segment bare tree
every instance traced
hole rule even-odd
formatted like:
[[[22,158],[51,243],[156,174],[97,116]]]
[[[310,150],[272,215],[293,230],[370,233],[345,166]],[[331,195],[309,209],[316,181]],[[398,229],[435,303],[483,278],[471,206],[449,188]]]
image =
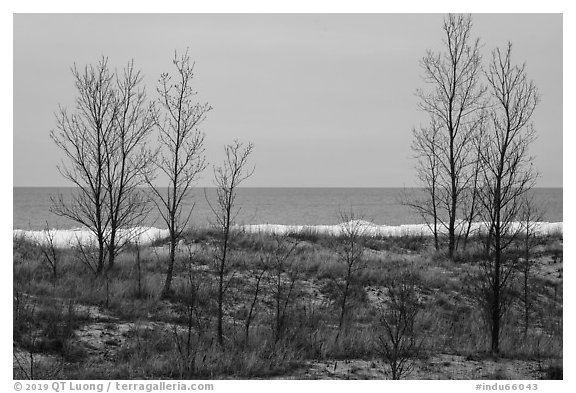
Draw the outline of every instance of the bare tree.
[[[25,304],[29,302],[29,296],[23,298],[24,294],[16,292],[15,301],[19,303],[16,309],[19,313],[14,313],[14,325],[19,325],[20,335],[25,336],[20,338],[20,340],[24,339],[29,348],[28,351],[19,351],[15,348],[13,351],[13,357],[20,373],[24,378],[30,380],[39,379],[38,375],[39,361],[35,355],[37,352],[37,347],[41,332],[34,328],[33,322],[37,313],[36,303],[31,300],[30,305]],[[28,312],[29,315],[23,314]]]
[[[479,123],[478,115],[484,104],[484,95],[485,91],[480,82],[482,72],[479,40],[471,38],[472,26],[472,16],[454,15],[450,14],[445,19],[443,27],[445,37],[444,41],[445,51],[441,53],[428,52],[421,62],[425,81],[433,87],[429,92],[417,91],[420,101],[419,107],[429,115],[432,125],[428,131],[438,135],[425,137],[422,139],[435,141],[435,168],[437,172],[434,176],[436,187],[434,189],[435,199],[428,204],[435,208],[437,201],[447,218],[449,256],[453,258],[457,243],[457,219],[460,200],[463,196],[463,191],[469,187],[470,179],[469,169],[471,162],[472,143]]]
[[[204,331],[204,311],[201,303],[202,292],[207,282],[207,280],[203,273],[198,271],[194,262],[196,255],[196,249],[189,244],[187,247],[187,257],[182,260],[185,273],[184,287],[182,292],[184,311],[181,315],[184,321],[184,329],[178,324],[173,324],[173,338],[179,355],[180,369],[180,373],[181,377],[189,377],[194,374],[196,367],[196,356],[199,350]]]
[[[219,344],[223,345],[223,332],[224,298],[227,287],[226,280],[229,272],[231,231],[235,219],[238,213],[236,209],[236,198],[239,185],[253,174],[254,168],[248,168],[248,159],[253,150],[253,143],[245,145],[236,139],[233,144],[224,146],[225,158],[222,166],[214,167],[214,180],[216,187],[217,200],[215,205],[208,203],[214,215],[219,234],[215,254],[216,264],[215,268],[218,281],[218,297],[217,334]]]
[[[365,266],[363,259],[364,251],[364,238],[367,226],[361,217],[356,216],[353,212],[341,212],[339,216],[341,222],[340,226],[341,230],[340,236],[336,240],[335,249],[340,263],[344,265],[345,271],[341,281],[338,286],[340,290],[340,314],[339,318],[337,340],[342,330],[349,307],[351,292],[356,282],[358,274]]]
[[[391,369],[392,379],[397,380],[409,374],[413,368],[414,357],[419,353],[421,345],[417,338],[417,333],[415,329],[415,322],[421,306],[417,291],[417,278],[411,271],[402,271],[396,276],[389,279],[386,285],[387,293],[387,298],[384,300],[378,329],[381,333],[377,335],[376,347],[381,356]]]
[[[158,88],[159,97],[157,101],[158,107],[154,112],[154,123],[159,132],[158,142],[160,146],[159,151],[154,154],[153,165],[155,171],[145,173],[146,181],[154,195],[153,199],[163,220],[166,224],[169,232],[170,244],[169,258],[165,283],[161,295],[162,299],[170,296],[177,242],[180,238],[190,219],[192,210],[186,215],[183,214],[182,208],[192,186],[206,166],[204,140],[204,134],[197,128],[205,119],[211,108],[207,103],[201,104],[194,101],[195,92],[192,87],[194,63],[190,63],[190,55],[186,52],[179,58],[176,52],[173,63],[176,68],[176,73],[174,78],[167,73],[161,75]],[[168,186],[166,192],[154,184],[154,174],[159,172],[168,178]]]
[[[245,321],[245,336],[244,340],[246,346],[249,342],[250,327],[254,318],[257,314],[257,307],[264,288],[263,287],[265,280],[265,276],[269,268],[269,265],[264,257],[260,256],[260,262],[252,272],[254,280],[251,286],[251,297],[247,315]]]
[[[490,129],[481,153],[483,187],[480,188],[480,199],[482,203],[485,220],[488,224],[488,246],[490,267],[488,278],[490,292],[488,296],[490,311],[491,348],[494,353],[499,353],[501,322],[504,311],[502,294],[510,283],[510,277],[514,271],[510,265],[514,263],[507,258],[504,252],[519,234],[518,227],[512,224],[518,220],[524,196],[534,186],[537,176],[533,166],[533,159],[529,154],[529,146],[535,138],[535,132],[530,120],[539,100],[537,89],[533,82],[528,80],[525,71],[525,66],[512,65],[511,56],[512,47],[510,43],[504,51],[497,49],[493,52],[491,62],[486,74],[494,104],[490,116]]]
[[[107,204],[109,221],[108,246],[108,268],[112,268],[117,255],[130,239],[125,237],[119,240],[118,231],[122,228],[126,229],[135,227],[140,225],[148,212],[146,194],[137,188],[145,183],[142,174],[150,170],[151,163],[150,156],[147,152],[147,142],[153,127],[153,119],[151,109],[146,102],[146,93],[144,88],[140,87],[142,80],[141,71],[134,69],[134,62],[130,61],[123,71],[122,75],[116,74],[116,116],[110,135],[102,141],[104,150],[105,164],[104,182],[107,196]]]
[[[48,222],[46,224],[44,231],[45,237],[44,235],[45,241],[43,242],[39,242],[40,249],[43,257],[42,261],[45,265],[50,271],[53,279],[55,283],[58,278],[59,265],[60,257],[60,251],[57,247],[55,241],[55,231],[50,229]]]
[[[142,80],[140,71],[135,70],[133,61],[129,62],[121,76],[110,70],[107,58],[103,58],[96,66],[86,66],[81,72],[75,65],[72,70],[78,94],[75,113],[70,114],[62,107],[57,117],[57,129],[51,131],[51,137],[69,160],[68,166],[59,166],[60,173],[76,187],[72,198],[68,201],[61,195],[52,198],[52,211],[58,215],[66,217],[86,227],[95,237],[98,255],[93,267],[97,275],[101,273],[108,257],[108,268],[112,267],[116,256],[129,239],[118,239],[119,229],[138,225],[143,217],[146,209],[145,199],[137,187],[143,183],[141,172],[150,164],[144,149],[152,125],[150,113],[146,105],[145,89],[139,87]]]
[[[88,65],[81,71],[74,65],[72,70],[78,95],[75,100],[76,112],[70,115],[66,109],[61,107],[56,117],[57,121],[56,129],[51,131],[51,137],[58,147],[62,150],[70,162],[67,166],[63,164],[58,166],[60,173],[76,187],[70,201],[65,200],[62,194],[52,198],[52,211],[56,214],[70,219],[86,227],[94,235],[98,251],[95,270],[98,275],[103,270],[106,256],[107,231],[110,219],[107,208],[106,177],[106,153],[103,142],[109,140],[115,126],[117,112],[116,97],[114,89],[114,75],[109,70],[107,58],[102,58],[96,66]]]
[[[273,246],[266,251],[263,262],[269,266],[269,276],[273,308],[271,324],[275,342],[280,341],[285,330],[287,316],[290,310],[291,303],[293,302],[296,294],[296,285],[299,278],[299,273],[297,267],[292,265],[291,257],[300,242],[274,234],[273,237]]]

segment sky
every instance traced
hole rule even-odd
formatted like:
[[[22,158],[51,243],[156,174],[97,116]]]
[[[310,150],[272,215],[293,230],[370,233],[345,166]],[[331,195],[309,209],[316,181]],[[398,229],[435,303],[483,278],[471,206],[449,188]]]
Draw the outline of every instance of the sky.
[[[155,87],[161,72],[173,72],[172,61],[175,52],[188,50],[195,63],[194,85],[200,101],[209,103],[214,108],[200,128],[206,135],[207,159],[211,165],[218,165],[223,158],[223,146],[236,138],[254,143],[255,149],[251,159],[256,168],[255,173],[244,185],[255,187],[390,187],[417,186],[411,149],[412,129],[426,123],[426,115],[418,110],[415,89],[426,88],[419,63],[427,49],[438,50],[442,45],[442,14],[15,14],[13,21],[13,186],[69,186],[55,167],[64,157],[49,137],[59,105],[71,108],[76,94],[70,69],[72,65],[95,64],[104,54],[113,67],[122,68],[131,58],[144,75],[149,98],[156,98]],[[526,72],[539,89],[542,99],[532,119],[538,136],[531,149],[540,174],[539,187],[562,187],[562,85],[562,14],[473,14],[473,34],[481,39],[483,54],[487,60],[494,47],[503,47],[510,40],[513,45],[513,61],[526,64]],[[205,171],[198,186],[211,186],[211,169]]]

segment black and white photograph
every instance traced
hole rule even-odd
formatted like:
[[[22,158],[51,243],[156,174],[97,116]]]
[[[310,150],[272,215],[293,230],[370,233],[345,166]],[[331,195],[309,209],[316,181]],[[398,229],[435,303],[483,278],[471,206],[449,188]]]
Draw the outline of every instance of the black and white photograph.
[[[210,390],[221,380],[474,380],[465,390],[537,390],[543,380],[564,380],[563,193],[563,30],[566,23],[563,13],[377,13],[139,13],[129,13],[13,13],[12,268],[6,267],[12,286],[12,333],[12,378],[25,391],[31,380],[62,381],[63,390],[99,391],[97,381],[154,380],[158,390],[186,390],[190,380],[209,381],[196,390]]]

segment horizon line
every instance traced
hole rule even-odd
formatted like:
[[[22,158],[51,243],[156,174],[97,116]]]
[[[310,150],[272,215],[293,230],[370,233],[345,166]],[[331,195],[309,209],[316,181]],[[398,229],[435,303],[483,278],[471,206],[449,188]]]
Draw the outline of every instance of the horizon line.
[[[343,189],[347,188],[352,189],[382,189],[391,188],[395,189],[410,188],[425,188],[420,186],[240,186],[237,188],[248,189],[260,189],[264,188],[281,189],[299,189],[297,188],[306,189]],[[19,185],[17,186],[13,185],[12,188],[78,188],[74,186],[64,186],[42,185]],[[553,186],[534,186],[533,189],[554,188],[563,188],[563,185],[557,185]],[[198,186],[190,187],[190,190],[202,188],[216,188],[216,186],[212,185],[210,186]],[[139,188],[150,188],[147,186],[139,186]],[[159,188],[168,188],[164,186],[156,186]]]

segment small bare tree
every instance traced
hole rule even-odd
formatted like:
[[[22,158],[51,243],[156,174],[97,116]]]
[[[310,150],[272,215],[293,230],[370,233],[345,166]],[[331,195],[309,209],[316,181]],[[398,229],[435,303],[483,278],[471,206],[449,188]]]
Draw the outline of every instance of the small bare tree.
[[[45,236],[44,241],[39,242],[40,249],[43,257],[42,261],[45,265],[50,271],[53,279],[55,283],[58,278],[58,269],[60,258],[60,251],[57,247],[55,241],[55,230],[51,230],[47,221],[46,224],[44,231],[43,231]]]
[[[510,284],[510,277],[514,271],[511,266],[516,262],[508,259],[505,251],[515,240],[519,233],[518,228],[513,223],[519,219],[523,200],[528,191],[534,186],[537,174],[533,168],[533,159],[529,154],[529,146],[535,138],[535,132],[530,120],[539,100],[537,89],[533,82],[528,80],[525,70],[525,65],[519,66],[513,65],[511,58],[512,46],[510,42],[505,50],[496,49],[493,53],[491,62],[486,74],[494,104],[490,114],[490,128],[481,152],[483,185],[480,189],[480,198],[488,228],[489,267],[487,280],[489,285],[488,300],[490,311],[491,348],[493,353],[499,353],[499,347],[502,317],[504,312],[502,294]]]
[[[173,63],[176,68],[176,74],[174,78],[167,73],[162,74],[157,89],[159,96],[157,103],[159,108],[154,111],[154,124],[159,132],[158,140],[160,147],[159,151],[154,154],[153,165],[155,171],[145,173],[146,181],[153,194],[153,199],[163,220],[168,227],[170,242],[169,258],[165,282],[161,295],[162,299],[170,296],[176,249],[176,246],[191,217],[192,209],[187,215],[183,214],[182,208],[192,186],[206,166],[204,140],[204,134],[197,128],[205,119],[211,108],[207,103],[202,104],[194,102],[195,92],[192,87],[194,65],[191,61],[187,52],[179,58],[176,52]],[[168,186],[166,191],[154,184],[155,177],[152,175],[158,171],[168,178]]]
[[[63,360],[57,359],[43,359],[39,356],[42,352],[42,338],[45,333],[38,323],[40,311],[40,306],[34,296],[20,291],[20,288],[14,288],[13,311],[14,341],[13,353],[14,365],[14,378],[34,380],[43,379],[58,379],[62,377],[61,373],[63,366]],[[70,323],[71,314],[73,309],[71,301],[68,306],[68,316],[61,315],[59,316],[69,319],[65,322]]]
[[[173,327],[173,336],[179,356],[180,366],[180,375],[182,378],[193,376],[196,368],[196,357],[198,352],[205,328],[204,319],[204,312],[201,299],[203,289],[207,281],[207,277],[196,269],[197,265],[194,262],[196,255],[196,249],[191,245],[187,245],[187,256],[183,260],[185,275],[184,285],[182,294],[184,309],[182,316],[184,320],[184,330],[177,323]]]
[[[39,379],[38,375],[39,361],[35,355],[37,352],[37,346],[41,332],[38,331],[33,324],[36,312],[36,303],[30,300],[30,296],[18,292],[15,300],[25,305],[19,304],[17,310],[19,312],[14,314],[14,325],[17,325],[22,331],[17,332],[24,337],[19,338],[27,345],[29,351],[18,351],[15,347],[13,351],[13,357],[16,363],[19,372],[25,379],[32,380]],[[23,312],[30,313],[27,315]]]
[[[244,342],[248,346],[249,340],[250,327],[254,319],[257,314],[258,306],[264,287],[265,280],[269,265],[264,257],[260,256],[260,263],[255,268],[252,273],[254,281],[250,284],[251,293],[251,297],[245,321],[245,335]]]
[[[417,292],[417,278],[411,271],[403,271],[395,277],[391,277],[386,285],[387,295],[381,311],[380,324],[377,337],[376,346],[380,355],[389,367],[394,380],[402,379],[412,371],[415,357],[420,351],[421,343],[417,338],[417,333],[415,329],[415,322],[421,306]]]
[[[296,294],[296,285],[299,278],[299,273],[297,268],[292,264],[291,257],[298,245],[298,241],[294,240],[274,234],[272,246],[267,249],[263,258],[263,263],[269,266],[268,272],[270,283],[270,294],[272,298],[273,308],[271,325],[274,338],[276,342],[280,341],[285,330],[286,320],[292,303]]]
[[[335,241],[335,250],[338,256],[338,261],[345,267],[345,273],[341,280],[337,285],[340,291],[340,314],[339,316],[337,340],[341,334],[350,305],[350,298],[353,287],[356,283],[358,273],[365,267],[363,259],[364,251],[364,238],[367,227],[365,222],[353,212],[341,212],[339,215],[341,223],[340,226],[341,230],[340,235]]]
[[[218,296],[217,333],[218,341],[222,346],[223,340],[224,297],[227,287],[226,280],[229,272],[230,252],[230,247],[233,225],[238,212],[236,208],[236,199],[239,185],[254,173],[254,168],[248,168],[248,159],[253,150],[253,143],[245,145],[236,139],[233,144],[224,146],[225,158],[222,166],[214,167],[214,180],[216,187],[217,200],[215,205],[209,203],[215,218],[215,223],[218,230],[218,239],[215,252],[215,271],[218,281]]]

